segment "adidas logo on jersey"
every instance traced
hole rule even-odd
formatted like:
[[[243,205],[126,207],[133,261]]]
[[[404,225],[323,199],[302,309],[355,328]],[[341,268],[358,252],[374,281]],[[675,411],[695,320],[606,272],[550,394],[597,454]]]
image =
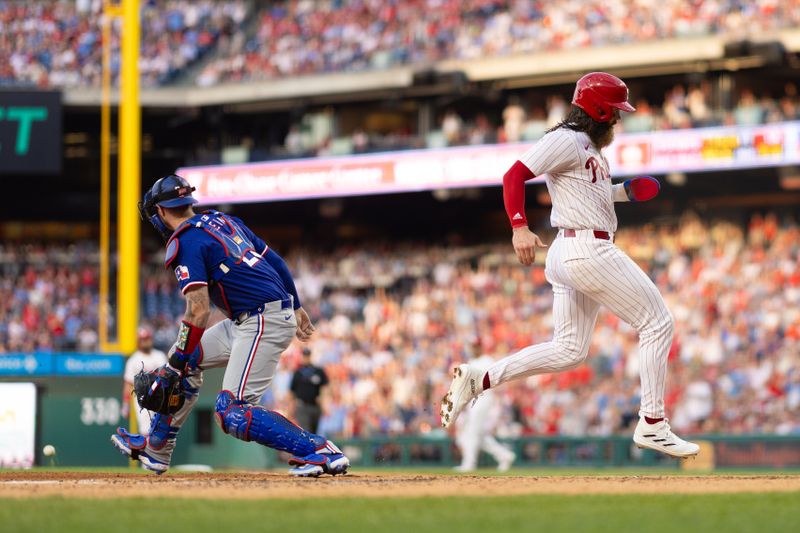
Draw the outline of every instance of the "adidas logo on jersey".
[[[512,220],[521,220],[523,219],[522,215],[518,212],[512,218]]]

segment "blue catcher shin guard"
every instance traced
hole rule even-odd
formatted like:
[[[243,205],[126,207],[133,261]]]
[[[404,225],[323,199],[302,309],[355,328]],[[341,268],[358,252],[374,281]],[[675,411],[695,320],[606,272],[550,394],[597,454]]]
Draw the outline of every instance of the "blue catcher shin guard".
[[[326,445],[326,440],[322,437],[304,430],[276,412],[267,410],[259,406],[255,406],[244,401],[236,400],[230,391],[221,391],[217,397],[215,418],[223,431],[239,439],[246,441],[253,441],[277,450],[285,451],[297,456],[304,456],[315,453],[318,449]]]
[[[169,440],[176,438],[179,428],[171,425],[172,417],[158,413],[152,419],[148,441],[151,448],[155,450],[160,450],[166,445]]]

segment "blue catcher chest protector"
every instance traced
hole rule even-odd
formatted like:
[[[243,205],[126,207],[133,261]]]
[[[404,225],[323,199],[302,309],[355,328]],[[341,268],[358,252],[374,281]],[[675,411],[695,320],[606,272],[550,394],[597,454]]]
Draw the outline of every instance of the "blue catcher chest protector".
[[[177,249],[175,242],[181,233],[190,228],[201,228],[211,234],[222,244],[225,251],[225,259],[210,274],[210,281],[214,283],[218,282],[238,264],[244,262],[252,262],[261,258],[255,250],[253,245],[236,223],[223,213],[213,210],[209,210],[195,215],[181,224],[169,237],[165,257],[165,264],[168,268],[174,259]],[[223,231],[219,224],[226,224],[229,231]]]

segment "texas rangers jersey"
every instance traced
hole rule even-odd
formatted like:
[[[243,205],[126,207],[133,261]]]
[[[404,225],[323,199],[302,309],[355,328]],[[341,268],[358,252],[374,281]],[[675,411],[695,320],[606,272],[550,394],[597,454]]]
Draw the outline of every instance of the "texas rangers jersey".
[[[289,294],[278,272],[262,257],[268,250],[266,243],[258,237],[238,218],[229,216],[217,211],[210,211],[196,215],[183,223],[174,233],[167,246],[165,265],[174,271],[182,292],[194,286],[208,285],[211,301],[229,317],[254,310],[266,302],[289,299]]]
[[[605,230],[612,233],[616,231],[617,224],[608,162],[601,152],[595,148],[587,134],[562,127],[548,133],[531,147],[519,160],[536,176],[546,175],[546,184],[552,201],[551,226],[560,228]]]

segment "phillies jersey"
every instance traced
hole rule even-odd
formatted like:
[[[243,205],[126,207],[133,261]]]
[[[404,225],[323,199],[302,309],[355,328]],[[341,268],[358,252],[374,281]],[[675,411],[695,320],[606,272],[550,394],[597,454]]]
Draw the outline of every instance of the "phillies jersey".
[[[239,219],[217,211],[208,211],[192,217],[181,224],[174,232],[167,245],[165,261],[166,266],[173,269],[183,294],[191,287],[207,285],[211,301],[229,317],[235,317],[241,313],[253,311],[266,302],[289,299],[289,293],[279,273],[263,256],[269,251],[266,243],[258,237]]]
[[[604,230],[613,233],[618,229],[608,162],[600,151],[596,149],[586,133],[562,127],[547,134],[530,148],[519,160],[528,167],[535,176],[546,175],[546,184],[552,201],[551,226],[560,228]]]

